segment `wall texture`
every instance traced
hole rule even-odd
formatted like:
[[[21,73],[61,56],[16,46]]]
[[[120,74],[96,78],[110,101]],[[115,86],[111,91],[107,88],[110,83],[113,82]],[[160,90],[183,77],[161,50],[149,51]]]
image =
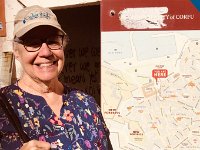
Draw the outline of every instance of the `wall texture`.
[[[71,86],[82,90],[94,96],[96,100],[100,103],[100,5],[94,5],[93,6],[89,6],[74,8],[55,10],[55,12],[61,25],[68,35],[70,40],[69,44],[65,51],[65,65],[61,77],[62,80],[67,83]]]

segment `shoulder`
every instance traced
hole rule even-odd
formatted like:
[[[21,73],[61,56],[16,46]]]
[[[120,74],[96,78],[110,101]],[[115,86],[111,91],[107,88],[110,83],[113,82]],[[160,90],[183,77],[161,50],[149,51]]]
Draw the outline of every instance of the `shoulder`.
[[[11,103],[15,101],[16,99],[17,98],[18,98],[20,91],[18,87],[14,84],[10,84],[12,85],[6,86],[0,89],[0,96],[3,102],[4,101],[6,100],[10,102],[8,103]]]
[[[65,90],[64,94],[65,94],[68,100],[68,101],[72,101],[79,105],[86,105],[84,106],[88,107],[97,108],[95,109],[99,108],[99,107],[94,97],[81,90],[74,88],[70,88],[69,86],[65,85],[64,84]]]
[[[1,106],[0,110],[1,116],[3,112],[4,111],[1,111],[5,109],[1,107],[3,107],[8,103],[10,103],[11,99],[11,98],[13,95],[13,91],[15,91],[15,89],[16,89],[14,85],[11,85],[7,86],[0,88],[0,101],[1,99],[0,106]]]
[[[88,94],[83,91],[76,88],[72,88],[65,84],[64,85],[64,94],[67,95],[69,96],[67,97],[75,97],[79,99],[80,100],[92,100],[93,101],[94,100],[93,96],[92,96]]]
[[[17,89],[17,86],[14,84],[13,84],[0,88],[0,93],[2,93],[6,95],[12,92]]]
[[[7,103],[8,103],[12,106],[10,107],[14,107],[15,103],[17,106],[17,102],[19,102],[15,100],[19,99],[19,96],[21,92],[20,89],[16,86],[18,85],[12,84],[8,86],[6,86],[0,89],[0,98],[2,102],[1,105],[1,107],[5,105]]]

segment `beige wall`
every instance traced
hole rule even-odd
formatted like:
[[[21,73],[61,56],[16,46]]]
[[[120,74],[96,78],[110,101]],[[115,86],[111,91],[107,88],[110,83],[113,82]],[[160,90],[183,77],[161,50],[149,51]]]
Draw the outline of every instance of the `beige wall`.
[[[13,64],[13,59],[12,55],[13,47],[12,43],[13,35],[13,25],[15,14],[18,13],[16,12],[22,8],[22,6],[16,1],[18,0],[5,0],[5,10],[6,28],[6,37],[0,37],[0,87],[6,86],[7,85],[11,83],[11,79],[13,70],[12,68]],[[17,66],[19,66],[18,63]],[[20,68],[19,69],[20,71]]]

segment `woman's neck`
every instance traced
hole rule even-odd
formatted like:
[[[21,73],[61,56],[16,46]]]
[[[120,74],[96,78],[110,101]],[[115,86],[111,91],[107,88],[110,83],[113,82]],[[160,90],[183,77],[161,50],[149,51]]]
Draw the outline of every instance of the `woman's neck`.
[[[63,85],[57,80],[59,79],[54,79],[50,81],[41,81],[37,79],[33,79],[29,77],[24,76],[19,80],[18,84],[22,89],[33,94],[41,95],[50,93],[54,92],[53,93],[61,94],[63,90]]]

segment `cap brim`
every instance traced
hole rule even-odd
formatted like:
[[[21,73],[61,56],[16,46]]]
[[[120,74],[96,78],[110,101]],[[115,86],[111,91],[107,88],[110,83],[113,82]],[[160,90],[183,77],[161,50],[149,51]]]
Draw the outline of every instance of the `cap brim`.
[[[27,33],[29,31],[36,27],[44,25],[51,26],[56,28],[61,31],[65,36],[66,34],[61,28],[59,25],[55,25],[55,23],[51,23],[47,22],[45,24],[44,20],[43,22],[35,22],[28,25],[27,26],[20,29],[14,33],[14,36],[20,37]]]

